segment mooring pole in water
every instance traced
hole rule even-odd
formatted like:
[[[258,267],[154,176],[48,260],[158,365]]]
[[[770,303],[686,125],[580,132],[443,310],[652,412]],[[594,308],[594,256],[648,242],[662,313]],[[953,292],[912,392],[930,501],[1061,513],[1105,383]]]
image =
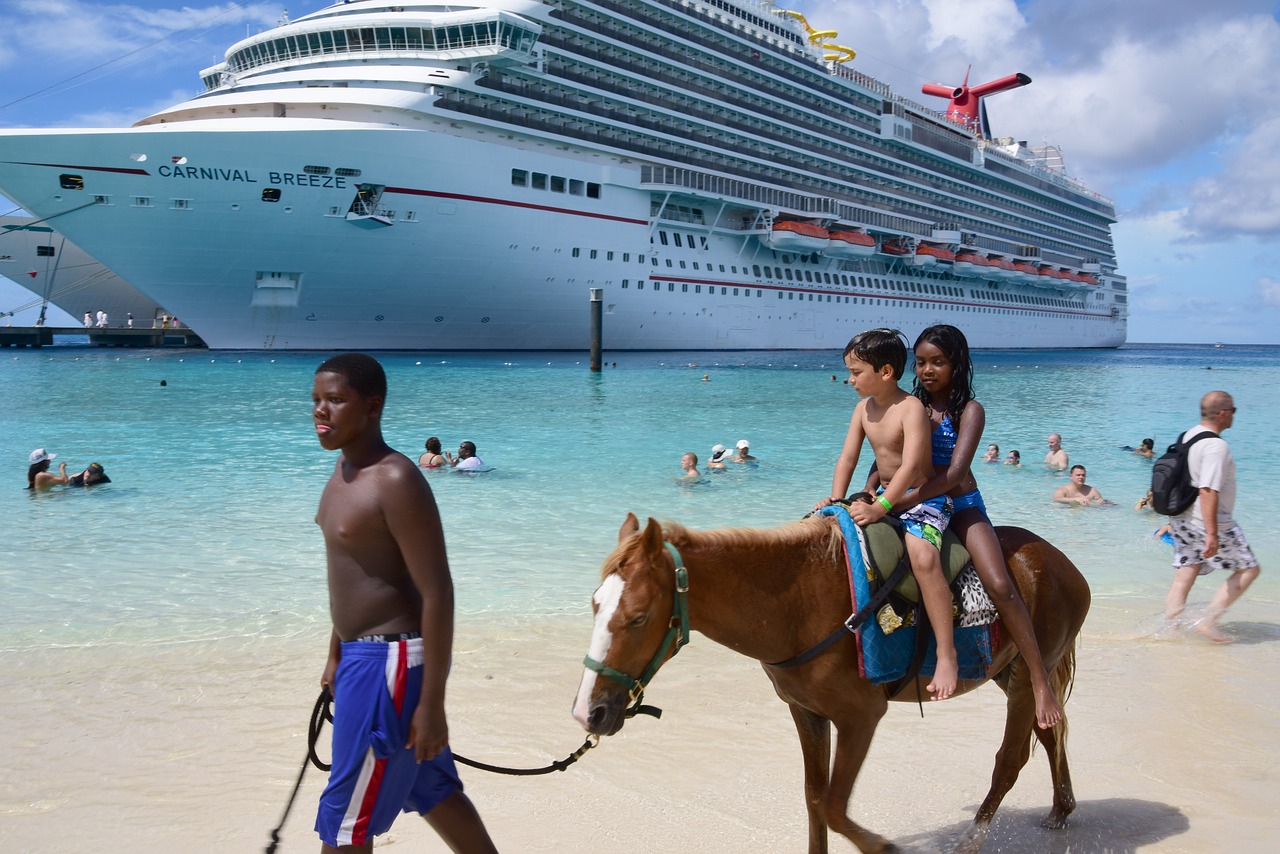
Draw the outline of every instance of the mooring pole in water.
[[[602,330],[602,288],[597,288],[589,288],[590,300],[591,332],[590,371],[595,372],[601,372]]]

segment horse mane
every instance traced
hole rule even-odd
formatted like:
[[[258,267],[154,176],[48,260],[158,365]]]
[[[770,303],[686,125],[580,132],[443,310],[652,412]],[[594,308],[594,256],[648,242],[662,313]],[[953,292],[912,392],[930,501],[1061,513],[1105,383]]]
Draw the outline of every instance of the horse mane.
[[[839,526],[823,519],[808,518],[771,528],[723,528],[707,530],[692,530],[677,522],[661,522],[666,540],[679,548],[687,546],[705,547],[718,550],[768,550],[816,540],[815,533],[820,525],[825,528],[826,550],[831,557],[843,554],[843,538]]]

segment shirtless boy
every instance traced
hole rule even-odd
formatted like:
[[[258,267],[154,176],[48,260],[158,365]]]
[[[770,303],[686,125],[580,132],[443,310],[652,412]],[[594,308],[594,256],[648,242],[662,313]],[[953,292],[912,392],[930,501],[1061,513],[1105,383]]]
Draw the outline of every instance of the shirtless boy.
[[[948,698],[957,688],[958,663],[953,630],[952,595],[942,572],[940,556],[941,541],[952,512],[952,500],[944,494],[914,506],[907,494],[925,483],[933,475],[930,459],[930,424],[922,402],[897,386],[906,365],[907,349],[899,331],[880,328],[855,335],[844,351],[844,360],[849,372],[849,383],[861,398],[856,406],[834,472],[830,496],[817,504],[820,508],[845,497],[859,457],[864,438],[871,444],[882,490],[874,503],[852,502],[849,513],[859,526],[869,525],[891,512],[903,522],[909,559],[936,642],[937,666],[928,689],[936,701]]]
[[[1054,493],[1053,498],[1056,502],[1080,506],[1102,505],[1107,503],[1096,489],[1085,482],[1086,470],[1084,466],[1078,464],[1070,468],[1070,482],[1058,488]]]
[[[449,748],[444,702],[453,635],[453,590],[440,518],[430,490],[414,462],[387,446],[379,426],[386,393],[386,376],[378,362],[365,354],[336,355],[317,368],[312,392],[314,426],[321,447],[342,452],[322,496],[316,518],[325,538],[332,630],[328,660],[320,681],[334,692],[333,769],[320,801],[316,824],[324,851],[371,852],[374,837],[387,831],[401,810],[419,812],[454,852],[491,852],[496,850],[476,810],[463,792]]]

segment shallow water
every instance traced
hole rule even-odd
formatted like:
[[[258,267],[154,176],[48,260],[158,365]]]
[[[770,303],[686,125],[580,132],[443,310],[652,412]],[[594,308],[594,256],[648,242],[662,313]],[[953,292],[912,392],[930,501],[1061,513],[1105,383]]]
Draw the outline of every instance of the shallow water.
[[[11,488],[0,491],[0,599],[7,607],[0,633],[0,754],[12,758],[0,790],[0,834],[18,850],[83,851],[105,838],[131,838],[161,850],[257,850],[292,786],[328,633],[323,556],[314,507],[336,457],[316,445],[308,400],[318,354],[134,353],[62,347],[0,353],[7,394],[0,412],[0,452]],[[1263,511],[1263,490],[1280,472],[1268,438],[1280,406],[1268,391],[1280,362],[1280,348],[1137,347],[1105,352],[979,353],[977,390],[989,413],[986,441],[1023,452],[1023,469],[979,464],[975,469],[995,522],[1031,527],[1061,547],[1086,573],[1094,594],[1071,705],[1074,768],[1081,805],[1071,829],[1047,842],[1037,824],[1050,799],[1042,757],[1035,757],[998,818],[988,850],[1135,851],[1267,850],[1278,781],[1266,745],[1275,739],[1280,688],[1269,665],[1280,628],[1274,616],[1280,518]],[[531,767],[564,754],[583,738],[567,712],[590,631],[589,598],[627,511],[702,527],[778,524],[798,517],[825,493],[854,401],[835,353],[617,354],[617,366],[593,376],[578,354],[383,354],[391,386],[384,429],[392,444],[415,457],[430,434],[450,448],[472,439],[491,473],[426,472],[444,518],[460,616],[449,699],[455,748],[483,759]],[[799,761],[788,717],[756,666],[699,638],[654,684],[649,699],[669,708],[664,722],[635,721],[582,769],[535,786],[468,774],[468,784],[506,850],[804,850]],[[1240,469],[1238,516],[1265,571],[1224,623],[1238,644],[1225,649],[1168,631],[1160,617],[1171,552],[1150,537],[1160,519],[1131,510],[1148,485],[1150,463],[1119,449],[1152,435],[1161,448],[1194,423],[1200,394],[1216,386],[1232,391],[1240,411],[1228,436]],[[911,850],[948,848],[983,795],[1002,716],[1000,694],[989,689],[932,709],[924,730],[913,707],[891,708],[867,763],[895,781],[860,784],[853,814]],[[43,445],[77,470],[98,459],[114,480],[108,486],[32,495],[21,490],[29,450]],[[1048,497],[1064,478],[1039,466],[1048,432],[1061,431],[1067,449],[1114,508],[1061,509]],[[747,437],[760,463],[680,484],[679,457]],[[288,851],[314,847],[308,828],[320,777],[313,774],[300,798]],[[402,820],[384,844],[419,850],[428,832]],[[924,748],[955,767],[955,775],[900,764]],[[1221,579],[1208,577],[1192,592],[1192,615]],[[685,772],[671,780],[670,756],[687,756]]]

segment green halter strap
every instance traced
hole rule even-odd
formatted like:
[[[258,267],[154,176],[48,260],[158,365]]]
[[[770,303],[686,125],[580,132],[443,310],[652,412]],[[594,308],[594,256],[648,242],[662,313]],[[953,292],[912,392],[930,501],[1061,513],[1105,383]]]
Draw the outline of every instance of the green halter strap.
[[[642,675],[637,679],[588,656],[584,658],[584,665],[589,669],[613,680],[628,689],[630,701],[638,706],[642,699],[646,687],[666,659],[669,651],[673,657],[689,640],[690,634],[687,597],[688,591],[688,571],[676,546],[663,542],[672,557],[675,569],[675,590],[673,598],[673,611],[668,631],[653,658]]]

